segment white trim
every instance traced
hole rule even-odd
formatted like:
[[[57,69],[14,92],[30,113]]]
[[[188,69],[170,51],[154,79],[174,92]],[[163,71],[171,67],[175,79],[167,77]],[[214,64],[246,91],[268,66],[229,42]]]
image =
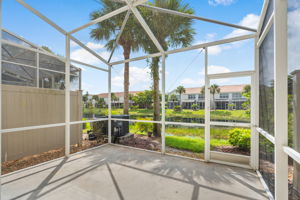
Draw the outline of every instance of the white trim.
[[[110,145],[112,141],[111,138],[112,140],[111,134],[112,128],[111,124],[112,126],[112,120],[110,119],[112,119],[111,115],[112,117],[111,100],[111,75],[112,77],[111,72],[112,66],[108,66],[109,69],[108,74],[108,142]]]
[[[132,12],[141,25],[156,47],[160,52],[160,53],[164,53],[164,50],[154,34],[153,33],[151,29],[149,27],[136,7],[132,4],[131,0],[125,0],[125,1]]]
[[[273,12],[266,26],[259,39],[257,43],[257,46],[260,47],[262,43],[268,34],[271,28],[274,23],[274,12]]]
[[[222,122],[214,121],[210,121],[210,125],[213,126],[221,126],[236,127],[245,127],[249,128],[251,127],[251,123],[244,123],[228,122]]]
[[[40,12],[36,10],[28,4],[22,0],[16,0],[16,1],[29,10],[34,14],[50,25],[56,29],[57,30],[64,35],[66,34],[66,31],[65,31],[60,27],[49,19],[40,13]]]
[[[100,60],[104,63],[108,65],[108,62],[96,52],[88,47],[80,41],[73,36],[70,36],[70,39],[74,41],[76,43],[81,47],[94,56]]]
[[[234,72],[223,73],[213,74],[208,74],[209,79],[221,79],[228,78],[245,77],[249,77],[250,75],[250,77],[256,72],[252,70],[248,71],[244,71]]]
[[[99,67],[89,64],[79,61],[72,59],[71,58],[71,62],[86,66],[92,68],[106,72],[108,72],[108,69],[106,69]]]
[[[65,45],[65,53],[66,57],[65,68],[65,124],[66,122],[65,129],[65,156],[67,156],[67,158],[70,154],[70,147],[71,149],[70,142],[70,122],[71,114],[71,110],[70,87],[70,44],[70,36],[71,35],[67,34],[65,40],[66,44]]]
[[[251,39],[256,37],[256,34],[250,34],[246,35],[230,38],[216,41],[204,43],[183,48],[172,50],[165,52],[166,55],[176,53],[183,52],[191,50],[199,49],[207,47],[215,46],[223,44],[235,42],[245,40]]]
[[[161,110],[162,113],[160,114],[162,115],[161,119],[162,123],[161,134],[161,147],[162,145],[161,151],[164,155],[165,151],[165,146],[166,148],[165,139],[165,131],[166,127],[165,118],[166,114],[165,107],[166,107],[165,102],[165,88],[166,84],[165,69],[166,68],[165,63],[166,65],[165,59],[165,55],[163,55],[162,58],[162,73],[161,77],[162,83],[162,91]]]
[[[128,10],[128,6],[123,6],[125,7],[122,7],[107,14],[96,19],[91,21],[86,24],[83,25],[68,32],[70,35],[75,33],[88,27],[101,22],[113,17]]]
[[[102,118],[98,119],[89,120],[81,121],[76,121],[70,122],[71,125],[80,124],[86,123],[90,123],[104,121],[108,121],[108,118]]]
[[[197,127],[205,127],[205,124],[195,123],[191,123],[177,122],[165,121],[165,124],[168,125],[178,125],[182,126]]]
[[[0,198],[1,200],[2,192],[2,158],[2,31],[0,31],[0,65],[0,73],[1,71],[0,80]],[[3,15],[2,8],[2,0],[0,0],[0,30],[2,30],[2,13]]]
[[[121,36],[124,30],[126,25],[131,13],[130,11],[127,11],[126,15],[121,26],[121,28],[116,38],[116,42],[115,40],[114,46],[109,57],[108,62],[109,64],[111,60],[115,50],[119,42]]]
[[[117,61],[116,62],[112,62],[109,64],[113,65],[117,65],[130,62],[137,61],[149,58],[162,56],[164,54],[160,53],[155,53],[153,54],[149,54],[145,56],[142,56],[129,59]]]
[[[258,31],[252,28],[238,25],[237,25],[224,22],[215,20],[202,17],[197,16],[190,14],[177,11],[153,6],[144,4],[145,5],[140,5],[151,10],[157,11],[163,13],[167,13],[173,15],[185,17],[192,19],[200,20],[203,21],[216,24],[223,25],[229,27],[237,28],[240,29],[253,32],[254,32]]]
[[[286,146],[284,148],[283,146],[283,151],[295,161],[299,164],[300,164],[300,153],[293,149],[293,148]]]
[[[269,200],[274,200],[274,198],[267,185],[261,174],[257,169],[256,172],[260,180],[260,181],[262,184],[265,190],[265,191],[267,194],[269,198]]]
[[[269,0],[264,0],[264,4],[262,10],[261,9],[260,19],[257,32],[258,36],[260,35],[264,20],[265,20],[266,14],[269,4]]]
[[[258,133],[260,133],[262,135],[272,143],[275,144],[275,137],[262,129],[257,127],[256,129]]]
[[[288,13],[288,0],[274,0],[274,68],[274,101],[275,99],[274,108],[275,113],[274,118],[274,125],[275,147],[275,200],[283,200],[288,199],[288,157],[283,150],[283,146],[288,146],[288,78],[288,40],[287,42],[288,34],[288,27],[287,23],[288,21],[287,17]]]
[[[37,129],[50,128],[64,126],[67,124],[65,123],[57,123],[55,124],[39,125],[35,126],[31,126],[16,128],[2,129],[1,131],[2,135],[4,133],[16,132],[21,131],[33,130]]]
[[[209,48],[205,47],[205,56],[204,60],[205,64],[205,147],[204,151],[205,149],[204,155],[205,153],[205,161],[209,161],[210,159],[210,129],[211,121],[210,110],[211,112],[210,103],[211,99],[210,94],[210,88],[209,90],[210,85],[210,81],[208,75],[208,49]]]
[[[110,119],[113,121],[121,121],[136,122],[140,122],[151,123],[155,123],[160,124],[163,122],[161,121],[157,121],[145,120],[141,120],[127,119],[112,118]]]

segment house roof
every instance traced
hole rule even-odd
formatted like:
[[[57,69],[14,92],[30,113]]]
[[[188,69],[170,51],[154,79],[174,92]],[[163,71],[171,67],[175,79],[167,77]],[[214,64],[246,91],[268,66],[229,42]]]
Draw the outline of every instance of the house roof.
[[[244,88],[246,85],[247,84],[242,84],[240,85],[229,85],[219,86],[220,90],[220,93],[224,93],[237,92],[242,92]],[[197,94],[201,93],[202,87],[196,87],[194,88],[185,88],[186,91],[185,94]]]
[[[229,85],[219,86],[220,88],[220,93],[240,92],[242,92],[246,84],[243,84],[239,85]],[[194,88],[185,88],[186,91],[185,94],[197,94],[201,93],[202,87],[196,87]],[[112,92],[117,96],[115,97],[119,97],[119,98],[124,96],[124,92]],[[102,94],[98,94],[98,95],[100,98],[104,98],[108,97],[108,93],[100,93]],[[144,91],[130,91],[129,94],[133,94],[133,95]]]

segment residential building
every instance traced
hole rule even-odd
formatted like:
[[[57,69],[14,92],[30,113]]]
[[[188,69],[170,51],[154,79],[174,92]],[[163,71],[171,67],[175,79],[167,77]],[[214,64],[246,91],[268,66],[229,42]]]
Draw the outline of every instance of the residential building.
[[[242,104],[247,100],[242,94],[243,90],[246,85],[225,85],[220,87],[220,92],[215,94],[214,97],[211,94],[211,100],[215,103],[214,105],[216,109],[229,109],[229,104],[233,105],[232,109],[235,109],[239,110],[243,109]],[[197,104],[199,109],[204,109],[205,105],[205,101],[204,94],[201,93],[202,87],[195,87],[193,88],[185,88],[185,93],[180,95],[176,93],[176,90],[174,90],[169,93],[168,92],[169,100],[167,103],[167,107],[171,109],[175,106],[181,104],[183,109],[192,109],[192,104]],[[114,98],[112,98],[112,107],[122,108],[124,101],[124,92],[114,92],[113,94]],[[102,93],[98,94],[99,98],[103,98],[106,104],[108,104],[108,93]],[[128,94],[133,95],[143,91],[132,91]],[[177,99],[169,99],[172,94],[176,95]],[[134,102],[130,100],[130,105],[134,104]]]

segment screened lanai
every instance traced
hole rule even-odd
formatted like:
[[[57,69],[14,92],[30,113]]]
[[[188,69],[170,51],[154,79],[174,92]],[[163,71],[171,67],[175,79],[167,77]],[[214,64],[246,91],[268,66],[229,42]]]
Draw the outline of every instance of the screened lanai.
[[[203,2],[167,0],[163,1],[139,0],[102,0],[86,3],[53,1],[42,3],[32,0],[1,0],[1,87],[0,91],[1,131],[1,199],[8,199],[221,199],[300,199],[299,138],[300,134],[299,67],[300,52],[297,43],[300,37],[300,4],[294,0],[266,0],[253,3],[260,4],[252,14],[247,14],[244,18],[233,20],[225,16],[199,14],[198,7]],[[218,13],[221,4],[230,12],[229,3],[208,0],[209,11]],[[253,8],[244,2],[229,1],[240,6]],[[18,33],[18,24],[25,24],[23,32]],[[12,12],[25,12],[19,16],[11,16]]]

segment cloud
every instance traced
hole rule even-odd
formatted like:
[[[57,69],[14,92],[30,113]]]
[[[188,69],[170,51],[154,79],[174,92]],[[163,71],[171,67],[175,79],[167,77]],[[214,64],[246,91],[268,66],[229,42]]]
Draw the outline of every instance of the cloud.
[[[204,79],[199,79],[185,78],[180,81],[180,85],[184,85],[186,87],[200,87],[204,85]],[[208,74],[226,73],[231,72],[229,71],[231,70],[224,66],[223,66],[212,65],[208,66]],[[218,84],[222,84],[226,83],[230,81],[230,79],[217,79],[219,80],[214,80],[214,83]],[[198,73],[203,76],[205,72],[204,73],[204,68],[203,70]]]
[[[199,80],[189,78],[185,78],[180,81],[180,85],[189,86],[189,87],[193,86],[197,86],[199,87],[203,85],[204,85],[204,80],[202,79],[197,79]]]
[[[253,14],[247,14],[238,24],[242,26],[248,27],[251,28],[257,29],[260,17],[260,16]],[[244,35],[249,33],[249,31],[244,30],[240,29],[236,29],[229,34],[224,37],[225,38],[230,38],[239,36]]]
[[[227,73],[232,71],[228,68],[224,66],[213,65],[209,65],[208,68],[208,74],[212,74],[223,73]],[[202,69],[202,72],[201,70],[200,75],[204,75],[205,73],[204,69]]]
[[[227,6],[228,6],[236,2],[236,0],[208,0],[209,5],[216,6],[220,5]]]
[[[82,62],[94,65],[101,64],[102,64],[102,61],[101,61],[93,55],[84,49],[80,47],[75,43],[71,43],[71,45],[74,49],[75,48],[71,53],[71,58]],[[85,45],[97,53],[107,61],[110,55],[110,51],[109,53],[105,48],[103,44],[93,43],[94,42],[89,42],[85,44]],[[113,60],[118,59],[120,59],[120,56],[116,55],[115,55]]]
[[[143,68],[136,67],[134,66],[130,66],[129,75],[130,73],[129,83],[130,81],[130,89],[131,91],[134,87],[134,90],[142,90],[149,89],[149,88],[151,85],[151,79],[150,72],[151,72],[149,67]],[[112,77],[112,86],[113,86],[119,89],[119,90],[123,88],[124,82],[124,66],[123,68],[119,74],[115,76]]]

